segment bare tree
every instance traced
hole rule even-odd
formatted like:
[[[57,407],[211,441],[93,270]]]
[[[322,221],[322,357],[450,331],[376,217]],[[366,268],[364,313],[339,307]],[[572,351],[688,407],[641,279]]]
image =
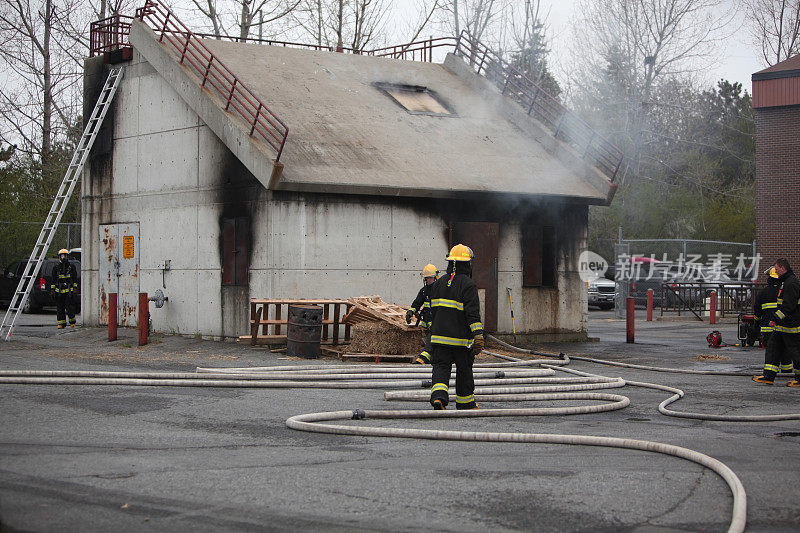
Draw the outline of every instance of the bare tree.
[[[794,55],[800,53],[800,0],[746,0],[747,17],[752,35],[761,49],[764,62],[769,66],[785,60]]]
[[[256,29],[260,36],[266,26],[287,16],[301,4],[302,0],[191,0],[194,7],[210,24],[214,35],[218,37],[236,35],[242,42],[248,39],[252,30]]]
[[[77,83],[81,75],[80,63],[75,60],[86,56],[86,51],[76,39],[66,37],[65,32],[76,25],[69,18],[78,10],[75,0],[6,0],[0,8],[0,61],[6,66],[7,80],[0,92],[0,139],[9,144],[17,144],[19,151],[39,160],[45,169],[48,165],[54,142],[59,138],[64,139],[70,129],[78,120],[79,100],[76,96]]]
[[[338,49],[349,48],[356,50],[363,50],[368,46],[385,38],[387,16],[391,6],[389,0],[304,0],[301,8],[295,11],[294,18],[303,38],[311,37],[317,45],[334,47]]]
[[[647,142],[644,136],[648,115],[659,103],[654,89],[661,80],[688,79],[709,65],[718,40],[722,39],[734,13],[719,18],[718,13],[723,0],[610,0],[600,3],[589,0],[580,0],[578,10],[581,14],[574,26],[576,41],[579,45],[572,82],[578,89],[586,111],[591,118],[606,117],[598,126],[601,131],[610,128],[626,154],[627,165],[620,181],[624,182],[629,173],[639,175],[642,151]]]
[[[482,40],[493,25],[499,22],[499,18],[507,4],[505,0],[445,0],[442,4],[442,8],[446,16],[445,25],[456,36],[460,34],[462,30],[466,30],[475,39]]]

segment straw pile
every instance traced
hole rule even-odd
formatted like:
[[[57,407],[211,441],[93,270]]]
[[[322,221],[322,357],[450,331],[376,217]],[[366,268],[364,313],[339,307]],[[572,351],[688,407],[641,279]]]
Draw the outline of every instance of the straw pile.
[[[354,324],[352,339],[347,352],[354,353],[382,354],[391,355],[418,355],[424,345],[424,341],[421,330],[404,331],[384,321],[366,322]]]

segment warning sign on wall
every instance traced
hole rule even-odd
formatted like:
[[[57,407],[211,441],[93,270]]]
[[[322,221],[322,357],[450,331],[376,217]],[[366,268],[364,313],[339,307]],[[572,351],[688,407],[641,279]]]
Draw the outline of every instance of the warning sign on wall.
[[[130,235],[125,235],[127,236],[123,236],[123,258],[129,259],[134,257],[134,236]]]

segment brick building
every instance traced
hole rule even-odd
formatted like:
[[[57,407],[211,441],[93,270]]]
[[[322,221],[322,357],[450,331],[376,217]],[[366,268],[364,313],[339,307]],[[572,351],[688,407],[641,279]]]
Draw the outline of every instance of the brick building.
[[[764,262],[771,262],[780,257],[786,257],[796,271],[800,271],[800,54],[752,75],[756,139],[756,233],[758,249]]]

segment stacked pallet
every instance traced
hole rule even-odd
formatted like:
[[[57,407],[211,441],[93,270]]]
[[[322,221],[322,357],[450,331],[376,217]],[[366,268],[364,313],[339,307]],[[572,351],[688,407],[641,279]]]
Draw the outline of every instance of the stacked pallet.
[[[352,304],[352,307],[342,319],[342,323],[353,325],[371,322],[385,322],[404,331],[417,331],[421,328],[410,325],[405,322],[405,316],[407,308],[397,305],[384,302],[380,296],[361,296],[348,299],[348,303]]]

